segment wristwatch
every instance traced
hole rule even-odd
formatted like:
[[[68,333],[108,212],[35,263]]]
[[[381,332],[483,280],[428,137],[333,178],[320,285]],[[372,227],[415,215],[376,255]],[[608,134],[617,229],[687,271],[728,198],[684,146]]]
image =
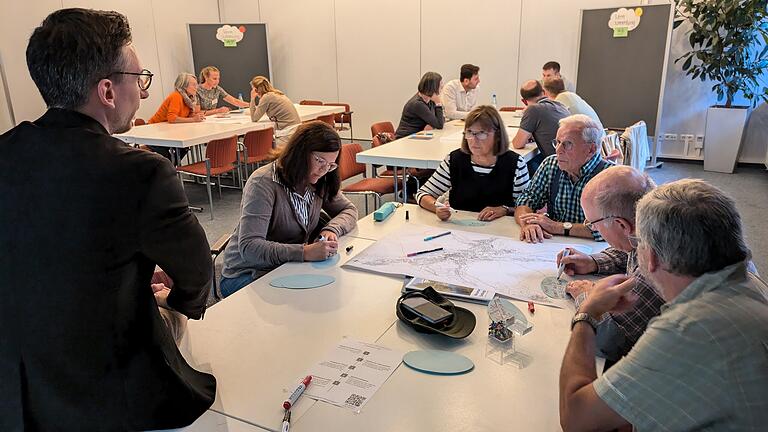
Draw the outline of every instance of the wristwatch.
[[[573,224],[570,222],[564,222],[563,225],[563,230],[564,230],[563,234],[564,236],[568,236],[570,235],[570,231],[573,227]]]
[[[571,331],[574,327],[578,322],[584,321],[588,323],[596,333],[599,322],[593,318],[587,313],[579,312],[574,315],[571,322]]]
[[[505,205],[500,206],[503,207],[506,212],[506,215],[511,215],[509,214],[513,213],[513,208],[509,206]]]

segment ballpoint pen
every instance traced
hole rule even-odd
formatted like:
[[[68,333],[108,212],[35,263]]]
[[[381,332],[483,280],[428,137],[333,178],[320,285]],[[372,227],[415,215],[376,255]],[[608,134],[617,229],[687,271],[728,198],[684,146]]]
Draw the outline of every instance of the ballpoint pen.
[[[570,254],[570,249],[566,248],[563,252],[561,259],[561,262],[559,267],[558,270],[557,280],[561,280],[560,279],[565,268],[565,264],[562,260]]]

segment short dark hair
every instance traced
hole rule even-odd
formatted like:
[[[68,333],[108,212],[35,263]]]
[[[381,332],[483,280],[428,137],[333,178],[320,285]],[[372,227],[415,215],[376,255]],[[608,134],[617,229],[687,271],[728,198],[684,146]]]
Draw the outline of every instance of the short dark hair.
[[[554,70],[555,73],[559,73],[561,68],[560,64],[558,62],[554,61],[548,61],[543,65],[542,70]]]
[[[461,66],[460,73],[460,81],[463,81],[465,79],[471,79],[474,75],[478,74],[480,67],[470,64],[465,64]]]
[[[120,70],[124,60],[121,49],[131,43],[131,33],[128,21],[124,15],[113,11],[100,11],[78,8],[71,8],[52,12],[32,34],[26,50],[26,61],[31,76],[48,107],[75,109],[84,105],[87,101],[91,88],[101,80]],[[123,79],[118,74],[116,81]]]
[[[426,72],[422,77],[418,85],[418,91],[423,94],[427,96],[431,96],[440,92],[440,85],[442,78],[440,74],[435,72]]]
[[[509,151],[509,140],[504,123],[497,109],[489,105],[481,105],[473,109],[465,118],[465,131],[474,124],[478,124],[487,130],[492,130],[494,133],[494,139],[493,154],[497,156]],[[461,149],[465,154],[470,154],[466,137],[462,136]]]
[[[520,91],[521,97],[526,100],[532,100],[542,95],[543,93],[543,89],[541,84],[537,79],[535,82],[535,86],[529,89],[522,87]]]
[[[550,94],[557,95],[565,91],[565,87],[564,82],[561,78],[553,77],[555,78],[548,78],[543,81],[543,88],[547,90]]]
[[[305,182],[309,174],[312,161],[312,152],[330,152],[341,151],[341,140],[335,129],[323,121],[316,120],[299,125],[282,151],[279,155],[276,163],[281,181],[290,188],[294,188]],[[315,193],[325,201],[336,196],[340,189],[341,182],[338,169],[327,173],[315,183]],[[339,155],[335,162],[339,164]]]

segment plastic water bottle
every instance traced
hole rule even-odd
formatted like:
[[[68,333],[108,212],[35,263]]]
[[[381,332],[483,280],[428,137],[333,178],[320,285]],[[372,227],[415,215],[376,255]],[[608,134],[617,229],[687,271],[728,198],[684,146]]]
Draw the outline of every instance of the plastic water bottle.
[[[494,108],[497,108],[497,97],[495,93],[492,93],[491,98],[491,103]]]

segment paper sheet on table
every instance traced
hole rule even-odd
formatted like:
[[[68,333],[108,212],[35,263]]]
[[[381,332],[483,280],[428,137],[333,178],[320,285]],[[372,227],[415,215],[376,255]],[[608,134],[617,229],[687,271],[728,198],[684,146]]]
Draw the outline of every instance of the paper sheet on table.
[[[567,246],[577,249],[590,254],[591,248],[587,246],[555,243],[549,240],[538,244],[529,244],[513,238],[463,231],[452,229],[451,234],[425,242],[423,238],[443,232],[445,229],[412,224],[408,224],[398,231],[384,237],[348,261],[341,267],[348,267],[385,274],[412,276],[460,286],[490,290],[507,297],[561,308],[567,307],[569,300],[549,297],[541,288],[543,278],[557,275],[556,254]],[[408,257],[408,253],[441,247],[441,251]]]
[[[305,395],[312,398],[357,411],[363,407],[391,375],[401,362],[404,354],[381,346],[352,339],[344,339],[335,347],[317,364],[307,372],[313,376],[311,383],[305,391]]]

